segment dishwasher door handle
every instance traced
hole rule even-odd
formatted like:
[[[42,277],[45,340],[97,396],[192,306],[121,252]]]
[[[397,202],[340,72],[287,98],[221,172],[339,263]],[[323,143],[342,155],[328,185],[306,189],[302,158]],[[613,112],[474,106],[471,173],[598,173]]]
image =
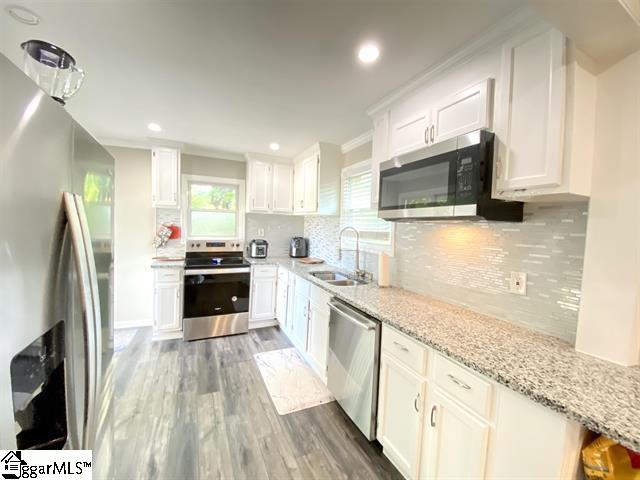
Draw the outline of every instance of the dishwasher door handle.
[[[357,318],[353,316],[349,315],[349,312],[342,309],[332,303],[328,303],[328,306],[337,313],[341,315],[341,317],[347,319],[352,323],[363,329],[368,330],[375,330],[377,325],[372,322],[362,321]]]

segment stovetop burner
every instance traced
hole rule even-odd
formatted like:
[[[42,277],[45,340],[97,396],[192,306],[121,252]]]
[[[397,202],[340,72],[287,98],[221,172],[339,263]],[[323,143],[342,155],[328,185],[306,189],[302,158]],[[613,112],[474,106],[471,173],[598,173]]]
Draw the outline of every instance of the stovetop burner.
[[[222,268],[244,266],[250,266],[250,263],[245,260],[241,253],[234,252],[214,253],[187,252],[185,262],[186,268]]]

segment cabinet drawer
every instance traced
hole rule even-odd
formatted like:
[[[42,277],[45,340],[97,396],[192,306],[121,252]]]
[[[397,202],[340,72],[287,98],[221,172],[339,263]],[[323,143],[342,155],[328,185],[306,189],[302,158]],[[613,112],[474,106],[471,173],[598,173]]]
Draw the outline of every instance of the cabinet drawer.
[[[493,391],[492,384],[487,380],[457,364],[437,354],[434,361],[435,381],[437,385],[477,413],[484,417],[489,417]]]
[[[322,310],[326,309],[327,313],[329,309],[328,303],[331,299],[331,295],[323,289],[315,285],[311,285],[310,290],[310,300],[312,305],[316,308]]]
[[[277,274],[277,267],[274,265],[261,265],[259,266],[254,266],[252,270],[253,276],[257,278],[275,278]]]
[[[154,276],[155,282],[160,283],[177,283],[181,282],[182,278],[182,269],[166,268],[159,268],[155,270]]]
[[[389,327],[383,325],[382,334],[381,349],[388,353],[397,359],[420,375],[426,375],[427,367],[428,351],[426,347]]]

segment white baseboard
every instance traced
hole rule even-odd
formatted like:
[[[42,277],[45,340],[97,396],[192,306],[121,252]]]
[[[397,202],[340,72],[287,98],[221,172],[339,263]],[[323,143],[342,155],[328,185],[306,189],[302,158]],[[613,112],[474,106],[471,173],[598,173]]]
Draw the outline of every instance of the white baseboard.
[[[265,320],[251,321],[250,319],[249,325],[249,329],[263,328],[266,327],[275,326],[279,325],[279,322],[275,319],[268,319],[270,320]]]
[[[133,328],[152,327],[153,325],[152,320],[133,320],[135,321],[121,322],[116,322],[114,325],[114,329],[124,329]]]

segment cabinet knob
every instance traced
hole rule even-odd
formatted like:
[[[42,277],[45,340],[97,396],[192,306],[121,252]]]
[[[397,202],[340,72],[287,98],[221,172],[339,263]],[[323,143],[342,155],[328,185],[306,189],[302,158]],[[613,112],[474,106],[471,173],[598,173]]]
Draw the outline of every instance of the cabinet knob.
[[[433,405],[430,415],[430,423],[431,427],[436,427],[435,418],[436,409],[437,409],[436,405]]]
[[[432,125],[430,131],[430,139],[431,143],[433,143],[435,138],[434,136],[435,132],[435,128],[434,125]]]
[[[419,392],[414,400],[414,407],[415,411],[419,413],[420,412],[418,403],[420,398],[420,394]]]
[[[429,142],[429,127],[426,127],[424,131],[424,140],[425,144],[428,144]]]

